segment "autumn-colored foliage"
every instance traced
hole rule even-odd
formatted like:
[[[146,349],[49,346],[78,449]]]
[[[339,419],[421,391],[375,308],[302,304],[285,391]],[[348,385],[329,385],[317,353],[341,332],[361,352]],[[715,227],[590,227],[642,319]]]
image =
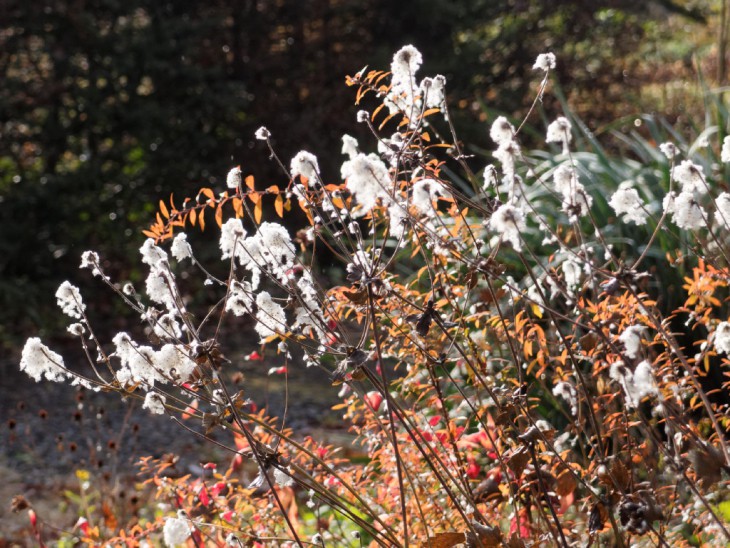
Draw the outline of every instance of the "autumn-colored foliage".
[[[699,165],[667,153],[666,168],[675,187],[663,206],[625,188],[590,192],[572,146],[571,123],[564,117],[548,128],[548,141],[557,144],[549,165],[540,165],[520,150],[518,128],[504,118],[494,119],[491,131],[499,164],[474,172],[450,118],[441,76],[416,81],[421,54],[409,46],[396,53],[390,72],[364,71],[347,79],[359,100],[372,95],[383,104],[356,117],[371,129],[379,153],[364,154],[353,138],[344,137],[342,183],[321,175],[315,156],[303,151],[287,167],[277,158],[264,127],[256,134],[285,174],[282,185],[259,186],[234,167],[225,193],[204,187],[194,199],[162,201],[141,253],[150,270],[146,300],[133,289],[118,292],[141,314],[154,334],[148,347],[118,334],[113,354],[91,332],[82,302],[68,286],[58,297],[65,311],[80,320],[82,344],[99,347],[100,355],[84,384],[142,399],[151,412],[171,414],[182,426],[228,452],[227,460],[205,467],[200,474],[171,478],[164,474],[175,458],[143,459],[141,473],[166,511],[83,531],[84,542],[135,545],[162,537],[167,544],[251,546],[491,546],[656,545],[673,546],[728,543],[728,496],[727,385],[711,385],[710,370],[727,375],[730,332],[727,316],[728,257],[724,197]],[[324,367],[343,402],[337,406],[360,451],[341,452],[286,427],[286,417],[272,417],[255,408],[245,388],[235,393],[229,381],[238,365],[227,358],[220,324],[252,320],[263,345],[257,359],[281,358],[285,363],[269,372],[282,375],[291,367]],[[221,292],[220,302],[200,315],[188,310],[174,276],[193,255],[182,234],[196,228],[219,237],[223,258],[231,263],[226,280],[203,273]],[[682,307],[665,310],[660,289],[662,272],[642,269],[659,232],[675,234],[677,249],[694,249],[679,261],[688,269]],[[25,369],[46,374],[69,374],[56,355],[36,341],[29,346]],[[265,208],[281,218],[298,206],[310,223],[293,238],[279,225],[263,220]],[[622,245],[613,224],[645,226],[647,247]],[[555,59],[548,54],[537,60],[537,101],[547,90]],[[341,263],[340,275],[325,275],[319,262],[322,249]],[[108,282],[96,257],[85,254],[85,265]],[[594,213],[608,202],[614,212],[610,221]],[[161,247],[171,240],[174,263]],[[677,268],[676,258],[661,268]]]

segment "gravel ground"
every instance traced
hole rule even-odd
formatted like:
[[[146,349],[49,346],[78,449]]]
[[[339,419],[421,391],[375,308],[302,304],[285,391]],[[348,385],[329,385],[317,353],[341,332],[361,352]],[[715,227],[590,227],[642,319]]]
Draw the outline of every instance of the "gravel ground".
[[[111,478],[115,481],[131,481],[136,472],[135,462],[142,456],[174,453],[180,456],[178,467],[183,474],[194,470],[202,462],[229,458],[219,449],[214,449],[167,417],[151,415],[136,402],[123,402],[118,395],[77,390],[71,386],[46,382],[36,383],[18,370],[17,361],[0,363],[0,479],[0,546],[31,546],[18,539],[28,532],[26,513],[10,514],[9,503],[13,496],[21,494],[44,512],[48,521],[71,519],[63,515],[63,490],[77,485],[74,470],[87,469],[99,477]],[[337,392],[323,371],[290,365],[288,423],[297,433],[316,433],[324,442],[347,443],[348,438],[331,406],[337,402]],[[266,406],[273,415],[283,411],[285,389],[282,375],[267,376],[267,370],[277,364],[258,361],[242,365],[246,380],[241,384],[247,396],[259,406]]]

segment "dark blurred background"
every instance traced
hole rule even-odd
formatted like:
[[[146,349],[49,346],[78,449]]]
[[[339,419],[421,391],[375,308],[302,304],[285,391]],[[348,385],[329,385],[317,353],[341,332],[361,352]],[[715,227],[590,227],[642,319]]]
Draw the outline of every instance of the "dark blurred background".
[[[274,145],[285,162],[301,148],[317,154],[325,178],[339,178],[341,134],[365,137],[355,121],[354,93],[343,80],[365,66],[388,70],[393,52],[412,42],[425,56],[421,75],[443,73],[447,78],[449,99],[462,138],[477,150],[491,148],[486,125],[496,113],[521,114],[532,101],[539,78],[531,68],[537,53],[553,50],[558,59],[557,77],[577,114],[599,133],[604,124],[652,105],[678,118],[684,111],[681,90],[696,77],[695,54],[700,47],[712,48],[722,2],[589,0],[418,0],[404,3],[385,0],[211,0],[204,2],[145,0],[0,0],[0,342],[14,361],[25,336],[64,337],[66,320],[55,306],[54,291],[65,278],[80,286],[99,317],[115,316],[112,294],[78,269],[81,251],[94,248],[103,256],[107,270],[115,280],[141,279],[136,252],[144,239],[140,232],[152,221],[157,202],[173,193],[178,201],[205,185],[221,191],[228,168],[239,163],[264,186],[286,183],[253,133],[262,124],[272,132]],[[550,93],[542,106],[549,115],[562,108]],[[217,238],[208,233],[209,246],[215,247]]]

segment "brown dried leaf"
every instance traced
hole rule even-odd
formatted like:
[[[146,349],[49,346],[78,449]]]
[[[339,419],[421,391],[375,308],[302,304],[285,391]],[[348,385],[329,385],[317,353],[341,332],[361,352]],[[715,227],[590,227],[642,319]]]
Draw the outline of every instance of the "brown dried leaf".
[[[497,547],[502,545],[502,535],[501,530],[497,527],[486,526],[476,522],[472,522],[472,526],[478,535],[471,532],[466,532],[466,546],[469,548],[490,548]]]
[[[445,532],[441,533],[438,533],[433,536],[428,538],[426,541],[421,543],[421,548],[451,548],[465,542],[465,537],[464,533],[454,532]]]
[[[367,301],[367,290],[365,288],[358,290],[344,290],[343,294],[347,299],[356,304],[365,304]]]
[[[525,548],[525,544],[523,540],[516,534],[518,533],[513,533],[505,545],[509,548]]]
[[[620,460],[616,459],[612,464],[611,469],[611,477],[616,487],[620,491],[627,491],[630,486],[630,476],[628,470]]]
[[[565,497],[569,495],[574,492],[577,486],[577,482],[573,474],[568,469],[564,469],[557,477],[556,493],[561,497]]]
[[[595,332],[591,331],[580,338],[580,342],[581,346],[585,352],[589,352],[593,350],[596,346],[598,342],[598,336]]]
[[[473,494],[475,502],[480,503],[486,502],[490,500],[502,499],[502,495],[498,483],[491,477],[488,478],[479,483],[473,491]]]
[[[529,460],[529,453],[526,447],[520,447],[509,456],[507,460],[507,464],[517,478],[521,477],[526,466]]]

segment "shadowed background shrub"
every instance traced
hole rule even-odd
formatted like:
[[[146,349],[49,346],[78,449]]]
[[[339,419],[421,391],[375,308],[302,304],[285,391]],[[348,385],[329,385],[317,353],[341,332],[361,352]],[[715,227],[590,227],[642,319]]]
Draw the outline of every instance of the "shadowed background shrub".
[[[313,151],[333,150],[355,113],[341,79],[366,65],[388,66],[391,52],[402,43],[413,43],[425,54],[428,72],[446,74],[455,116],[466,142],[490,146],[482,127],[488,111],[521,112],[530,98],[528,71],[537,53],[552,49],[560,60],[558,76],[577,100],[571,100],[591,128],[634,108],[626,102],[640,87],[638,63],[657,51],[668,15],[680,12],[683,23],[702,23],[708,13],[695,10],[691,3],[570,0],[553,3],[533,0],[471,1],[421,0],[405,7],[383,0],[251,1],[174,2],[102,0],[20,2],[9,0],[0,7],[3,29],[0,33],[0,132],[0,339],[6,344],[49,326],[55,288],[77,269],[80,252],[70,242],[81,242],[102,252],[114,277],[140,279],[140,273],[120,270],[140,245],[139,229],[150,221],[163,189],[175,188],[177,197],[189,194],[203,184],[219,189],[229,167],[241,162],[263,182],[275,173],[263,150],[255,148],[254,130],[263,123],[272,131],[277,149],[287,158],[304,146]],[[320,158],[325,177],[338,178],[340,158]],[[686,52],[667,51],[674,60]]]

